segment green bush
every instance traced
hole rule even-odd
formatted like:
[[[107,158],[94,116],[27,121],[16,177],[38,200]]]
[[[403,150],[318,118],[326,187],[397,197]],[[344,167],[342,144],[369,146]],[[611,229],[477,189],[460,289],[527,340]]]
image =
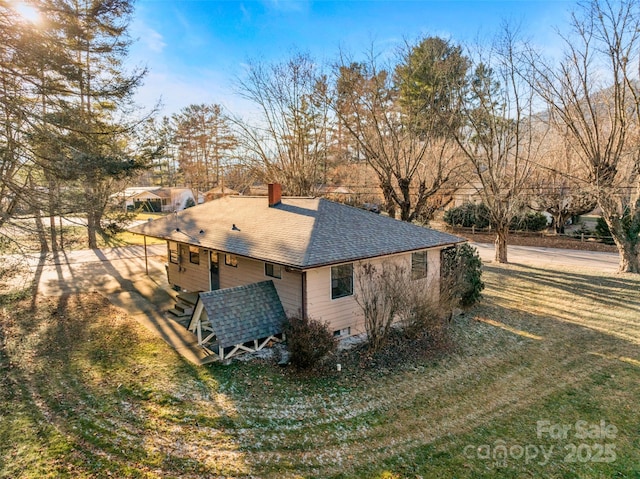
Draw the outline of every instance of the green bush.
[[[286,336],[287,344],[290,356],[290,361],[297,369],[308,369],[313,367],[321,360],[330,353],[334,352],[337,347],[337,342],[327,324],[308,318],[292,317],[287,319],[283,325],[283,331]]]
[[[584,223],[580,223],[580,227],[572,232],[572,236],[576,238],[581,238],[584,236],[588,237],[592,235],[594,232],[587,227]],[[579,223],[575,223],[573,224],[577,224]]]
[[[530,231],[534,232],[541,231],[547,228],[548,224],[548,221],[546,216],[539,212],[527,212],[526,214],[515,216],[510,223],[510,229],[522,231]]]
[[[127,227],[135,217],[135,213],[128,211],[125,212],[121,210],[113,210],[107,212],[102,220],[102,226],[104,233],[110,236],[114,236],[126,230]]]
[[[483,204],[477,204],[467,203],[461,206],[452,208],[446,211],[443,218],[446,223],[452,226],[473,227],[480,229],[487,228],[490,224],[490,216],[488,207]],[[529,212],[524,214],[518,215],[511,220],[510,227],[511,230],[527,231],[541,231],[548,227],[548,220],[541,212]]]
[[[621,221],[622,232],[629,241],[637,241],[638,236],[640,233],[640,222],[634,220],[633,221],[629,207],[625,207],[623,214],[620,219]],[[604,218],[599,217],[596,224],[595,232],[597,237],[603,242],[607,244],[615,244],[609,227]]]
[[[489,209],[483,204],[466,203],[458,207],[451,208],[444,213],[444,221],[451,226],[486,228],[490,225],[489,216]]]
[[[615,244],[612,238],[611,232],[609,227],[603,217],[598,217],[595,228],[595,236],[603,243],[611,245]]]
[[[484,288],[484,284],[481,278],[482,272],[482,262],[479,256],[477,249],[467,243],[461,245],[443,250],[442,255],[442,264],[441,297],[452,302],[452,306],[458,306],[466,308],[471,306],[480,300],[481,296],[481,292]]]

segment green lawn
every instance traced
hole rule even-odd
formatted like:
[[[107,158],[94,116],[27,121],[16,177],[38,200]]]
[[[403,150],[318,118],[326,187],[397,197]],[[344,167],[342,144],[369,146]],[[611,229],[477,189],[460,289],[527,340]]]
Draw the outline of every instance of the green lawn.
[[[630,275],[606,275],[580,271],[563,272],[532,267],[486,265],[484,302],[452,325],[455,349],[447,356],[437,356],[383,370],[344,370],[323,378],[297,376],[289,370],[259,362],[193,367],[96,293],[58,298],[33,298],[28,293],[3,296],[0,307],[0,478],[87,478],[92,477],[189,478],[239,477],[388,478],[523,478],[640,478],[640,278]]]

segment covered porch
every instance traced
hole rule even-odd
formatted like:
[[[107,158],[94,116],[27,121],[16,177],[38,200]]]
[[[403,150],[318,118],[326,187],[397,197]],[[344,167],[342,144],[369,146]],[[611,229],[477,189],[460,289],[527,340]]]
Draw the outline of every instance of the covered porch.
[[[228,359],[243,353],[259,351],[271,343],[282,341],[282,324],[287,317],[273,282],[269,280],[231,288],[198,293],[198,298],[187,329],[196,335],[198,344],[217,356],[219,360]]]

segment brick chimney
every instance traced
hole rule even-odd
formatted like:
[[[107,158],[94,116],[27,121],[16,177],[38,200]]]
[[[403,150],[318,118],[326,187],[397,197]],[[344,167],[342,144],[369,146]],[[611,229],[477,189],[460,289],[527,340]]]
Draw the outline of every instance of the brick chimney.
[[[274,207],[281,203],[281,185],[278,183],[272,183],[268,185],[268,201],[269,207]]]

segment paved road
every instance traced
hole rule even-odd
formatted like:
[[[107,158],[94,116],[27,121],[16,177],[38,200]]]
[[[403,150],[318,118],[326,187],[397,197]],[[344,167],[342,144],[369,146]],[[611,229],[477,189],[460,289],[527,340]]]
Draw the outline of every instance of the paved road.
[[[611,253],[576,250],[521,246],[512,245],[508,247],[508,259],[510,263],[517,263],[533,265],[550,265],[556,267],[560,267],[565,266],[575,268],[585,268],[598,270],[603,272],[612,273],[618,270],[619,257],[617,253]],[[471,243],[478,249],[481,259],[485,262],[492,262],[495,256],[494,247],[492,243],[487,244],[483,243]]]

